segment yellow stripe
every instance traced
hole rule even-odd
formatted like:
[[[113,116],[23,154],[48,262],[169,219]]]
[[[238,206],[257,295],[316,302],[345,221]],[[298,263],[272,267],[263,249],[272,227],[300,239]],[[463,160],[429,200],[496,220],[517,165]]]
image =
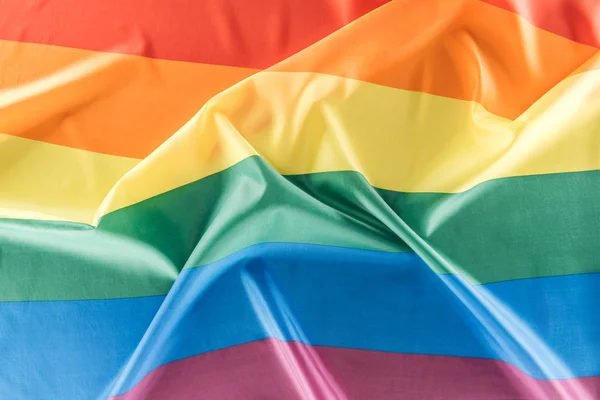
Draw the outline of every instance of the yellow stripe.
[[[59,146],[3,134],[0,134],[0,217],[64,220],[87,223],[92,223],[96,212],[105,197],[120,178],[135,166],[140,160],[102,154]]]
[[[129,205],[220,171],[252,155],[259,154],[282,174],[299,174],[329,171],[354,170],[362,172],[374,186],[391,190],[415,192],[457,192],[466,190],[486,180],[503,177],[596,169],[600,168],[600,104],[600,71],[590,71],[573,76],[564,80],[515,121],[495,116],[476,103],[390,88],[339,77],[310,73],[263,72],[253,76],[215,97],[184,127],[129,173],[115,186],[98,211],[97,217],[116,209]]]

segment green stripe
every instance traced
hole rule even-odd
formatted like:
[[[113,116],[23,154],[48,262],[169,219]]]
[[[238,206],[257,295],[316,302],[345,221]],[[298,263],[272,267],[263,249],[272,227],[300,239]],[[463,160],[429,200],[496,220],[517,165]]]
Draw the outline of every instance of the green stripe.
[[[141,242],[96,230],[84,224],[42,221],[12,220],[0,220],[0,300],[7,301],[46,300],[57,299],[88,299],[130,296],[134,297],[167,293],[177,275],[178,271],[164,255]]]
[[[110,298],[165,294],[181,268],[208,264],[245,247],[262,242],[296,242],[401,252],[411,250],[403,241],[425,240],[433,253],[444,258],[446,265],[431,265],[438,272],[460,272],[481,283],[524,278],[600,271],[599,220],[600,171],[508,178],[487,182],[461,194],[401,193],[373,189],[359,173],[339,171],[282,178],[258,157],[252,157],[220,173],[112,213],[102,218],[98,229],[72,224],[7,220],[0,222],[0,301],[30,300]]]
[[[506,178],[485,182],[466,192],[458,194],[420,193],[407,194],[379,190],[381,197],[412,230],[423,239],[442,257],[448,262],[450,269],[438,272],[459,273],[466,276],[474,283],[484,284],[509,280],[585,273],[600,272],[600,171],[542,175]]]

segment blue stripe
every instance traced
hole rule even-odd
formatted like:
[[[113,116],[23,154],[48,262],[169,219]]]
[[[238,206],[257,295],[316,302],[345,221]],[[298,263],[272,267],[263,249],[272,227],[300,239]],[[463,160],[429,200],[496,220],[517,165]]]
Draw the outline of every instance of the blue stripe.
[[[399,254],[299,244],[264,244],[251,247],[209,266],[183,271],[167,297],[88,301],[67,301],[0,304],[0,398],[94,399],[101,393],[122,393],[130,389],[151,370],[170,361],[255,340],[273,337],[283,340],[295,340],[310,344],[386,351],[490,358],[508,361],[528,374],[541,379],[552,379],[600,375],[600,322],[595,307],[600,299],[600,274],[577,275],[512,281],[472,287],[460,277],[435,275],[413,252]]]
[[[60,400],[98,399],[134,351],[164,299],[164,296],[142,298],[92,301],[14,302],[0,303],[0,399],[21,400],[41,399]]]

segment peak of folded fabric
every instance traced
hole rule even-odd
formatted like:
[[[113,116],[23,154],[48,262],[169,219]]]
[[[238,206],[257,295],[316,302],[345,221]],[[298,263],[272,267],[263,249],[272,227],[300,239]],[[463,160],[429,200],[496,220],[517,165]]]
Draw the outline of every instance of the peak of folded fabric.
[[[299,73],[263,72],[220,95],[154,153],[142,161],[86,152],[5,135],[0,150],[6,155],[0,159],[6,166],[1,177],[5,194],[2,205],[4,217],[20,217],[20,210],[87,223],[95,223],[102,215],[222,171],[253,155],[259,154],[278,172],[285,175],[347,170],[359,171],[375,186],[383,189],[412,192],[461,192],[488,180],[504,177],[591,170],[597,169],[599,161],[595,131],[599,113],[596,106],[598,71],[588,71],[568,78],[544,96],[516,121],[497,117],[475,103],[401,90],[327,75]]]

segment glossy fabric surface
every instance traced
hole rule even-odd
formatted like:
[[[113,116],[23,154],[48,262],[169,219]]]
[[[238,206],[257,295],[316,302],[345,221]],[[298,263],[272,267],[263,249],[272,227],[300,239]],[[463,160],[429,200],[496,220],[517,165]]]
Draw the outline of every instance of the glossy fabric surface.
[[[356,400],[369,399],[600,399],[600,325],[596,305],[600,300],[600,24],[600,2],[593,0],[269,0],[157,1],[0,0],[0,398],[17,400],[266,399]]]

